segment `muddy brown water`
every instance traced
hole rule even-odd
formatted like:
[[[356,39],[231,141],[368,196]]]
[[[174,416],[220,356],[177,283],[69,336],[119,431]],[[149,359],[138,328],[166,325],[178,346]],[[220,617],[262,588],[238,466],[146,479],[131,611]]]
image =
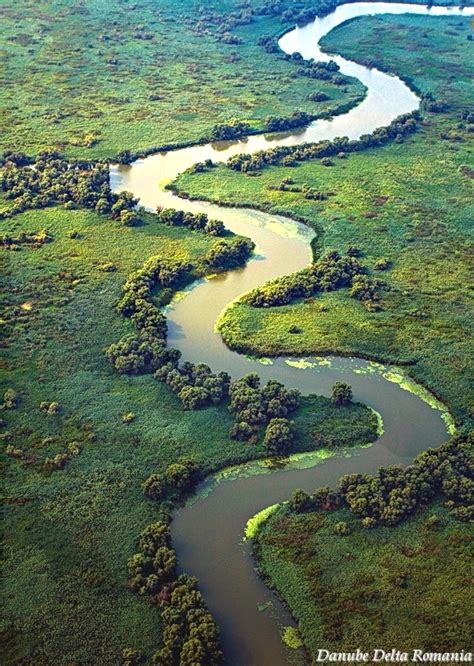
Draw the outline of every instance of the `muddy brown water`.
[[[290,219],[242,208],[225,208],[207,203],[179,199],[163,187],[185,169],[202,160],[224,161],[232,155],[280,145],[289,145],[341,136],[355,138],[388,124],[398,116],[418,108],[419,98],[398,78],[332,55],[342,73],[359,78],[367,88],[367,95],[363,102],[347,113],[329,120],[317,121],[304,130],[285,135],[256,135],[234,143],[224,142],[191,147],[154,155],[128,166],[111,166],[111,183],[115,190],[128,190],[141,199],[140,203],[154,211],[157,205],[204,213],[224,221],[229,230],[253,238],[257,247],[255,256],[245,268],[196,283],[168,308],[169,344],[180,349],[184,359],[209,364],[215,371],[226,370],[235,378],[255,370],[265,380],[273,378],[304,392],[328,395],[335,380],[347,381],[353,386],[355,399],[370,405],[383,416],[384,433],[372,447],[346,452],[325,460],[315,460],[306,470],[292,467],[271,471],[261,468],[245,474],[245,467],[217,483],[211,478],[202,486],[194,499],[174,514],[172,537],[182,569],[196,576],[208,604],[220,627],[226,663],[238,665],[278,666],[302,660],[302,655],[287,650],[280,638],[282,626],[293,624],[292,618],[256,574],[249,543],[243,541],[243,530],[249,518],[268,506],[288,499],[295,488],[303,488],[310,492],[319,486],[335,484],[341,475],[350,472],[373,472],[383,464],[409,464],[418,453],[445,440],[446,430],[440,411],[388,379],[384,370],[360,359],[332,357],[327,360],[277,358],[267,365],[229,350],[215,330],[216,319],[229,303],[258,284],[305,267],[311,260],[310,244],[314,231]],[[280,46],[286,53],[299,52],[307,59],[328,60],[331,56],[320,51],[318,42],[328,32],[345,21],[362,15],[415,13],[432,16],[472,15],[474,10],[391,3],[366,3],[342,4],[330,15],[287,33],[280,40]]]

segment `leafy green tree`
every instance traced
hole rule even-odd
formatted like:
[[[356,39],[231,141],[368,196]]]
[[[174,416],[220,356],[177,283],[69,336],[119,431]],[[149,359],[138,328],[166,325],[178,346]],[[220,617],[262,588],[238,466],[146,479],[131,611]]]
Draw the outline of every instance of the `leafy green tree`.
[[[296,489],[293,494],[290,501],[290,506],[293,511],[300,513],[310,510],[313,506],[313,501],[310,495],[301,489]]]
[[[293,422],[292,422],[285,418],[273,418],[270,421],[266,429],[264,440],[264,445],[271,455],[286,455],[290,450],[294,439]]]
[[[334,405],[341,406],[347,406],[352,402],[353,396],[352,388],[349,384],[342,382],[336,382],[332,389],[331,400]]]
[[[158,501],[163,498],[166,491],[166,484],[164,479],[161,474],[151,474],[146,480],[143,485],[144,492],[146,496],[153,500]]]

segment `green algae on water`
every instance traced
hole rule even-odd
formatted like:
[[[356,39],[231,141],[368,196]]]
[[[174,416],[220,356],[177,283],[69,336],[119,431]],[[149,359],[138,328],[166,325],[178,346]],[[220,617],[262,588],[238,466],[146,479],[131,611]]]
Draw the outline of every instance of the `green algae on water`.
[[[254,538],[258,531],[261,525],[282,505],[277,503],[266,508],[256,514],[247,521],[244,531],[244,540],[250,539]]]
[[[388,381],[398,384],[401,388],[417,396],[432,408],[441,411],[441,417],[445,423],[448,433],[453,436],[456,432],[456,427],[454,419],[446,406],[427,389],[419,384],[409,377],[401,370],[397,368],[383,372],[382,376]]]
[[[297,650],[303,647],[303,643],[300,632],[297,628],[291,626],[287,626],[283,628],[282,635],[282,640],[286,646],[292,649]]]
[[[285,359],[285,363],[289,366],[298,369],[304,370],[308,369],[312,369],[323,366],[330,367],[332,366],[332,360],[326,357],[316,357],[312,360],[304,359]]]

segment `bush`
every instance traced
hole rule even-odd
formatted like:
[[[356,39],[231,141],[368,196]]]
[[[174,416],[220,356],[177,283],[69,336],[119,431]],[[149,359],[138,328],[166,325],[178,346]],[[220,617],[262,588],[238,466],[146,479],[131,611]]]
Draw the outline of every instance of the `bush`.
[[[376,270],[383,271],[389,269],[391,265],[391,261],[387,258],[385,257],[381,257],[375,261],[374,267]]]
[[[121,666],[138,666],[145,662],[145,657],[141,651],[136,649],[130,648],[124,648],[121,655]]]
[[[230,387],[230,410],[234,415],[237,424],[231,431],[231,436],[236,439],[248,440],[252,437],[251,432],[255,434],[273,418],[280,417],[285,417],[295,411],[300,401],[300,393],[295,389],[288,390],[279,382],[270,380],[264,388],[260,388],[260,379],[255,373],[251,373],[233,382]]]
[[[254,307],[265,307],[285,305],[299,298],[310,298],[314,293],[332,291],[340,288],[351,287],[365,270],[358,260],[354,257],[344,257],[334,250],[328,250],[325,255],[310,267],[294,274],[280,278],[261,287],[258,287],[245,296],[243,301]]]
[[[60,410],[60,406],[57,402],[53,402],[49,403],[43,400],[40,404],[40,410],[47,414],[51,416],[56,415],[58,414]]]
[[[294,438],[293,427],[293,423],[287,419],[283,418],[273,418],[270,421],[266,429],[264,440],[264,445],[271,455],[286,455],[290,451]]]
[[[119,217],[120,221],[123,226],[132,227],[138,226],[140,223],[140,219],[138,215],[134,211],[126,210],[122,210]]]
[[[195,410],[208,404],[210,396],[209,392],[204,388],[200,386],[185,386],[179,393],[179,398],[181,399],[184,409],[189,410]]]
[[[209,139],[212,141],[231,140],[239,138],[248,134],[250,130],[250,126],[246,123],[233,119],[227,123],[223,123],[215,125],[211,132]]]
[[[12,389],[8,389],[4,392],[3,399],[3,403],[0,407],[5,410],[10,410],[15,409],[18,405],[19,400],[17,392]]]
[[[232,439],[239,441],[250,441],[254,436],[254,431],[252,427],[247,423],[242,421],[235,424],[230,431],[230,435]]]
[[[294,491],[290,501],[290,506],[291,510],[300,513],[310,510],[314,505],[313,501],[310,495],[304,491],[300,489]]]
[[[349,534],[350,534],[350,530],[346,522],[344,521],[339,521],[341,522],[337,522],[334,526],[334,530],[335,534],[337,534],[341,536],[345,536]]]
[[[208,268],[219,270],[236,268],[245,264],[255,247],[252,241],[245,239],[240,239],[231,243],[223,240],[217,241],[214,244],[205,256],[203,262]]]
[[[331,400],[334,405],[340,406],[344,406],[348,405],[352,402],[353,396],[352,390],[351,386],[346,383],[342,382],[336,382],[333,387],[332,390]]]
[[[307,98],[311,101],[317,102],[321,102],[329,100],[331,98],[326,93],[319,91],[312,93]]]
[[[184,458],[179,461],[169,466],[166,472],[166,483],[171,489],[175,489],[179,491],[189,491],[199,482],[200,472],[199,467],[194,460],[188,458]]]
[[[151,474],[146,480],[143,485],[143,489],[146,496],[155,501],[158,501],[162,499],[166,491],[166,484],[164,479],[161,474]]]

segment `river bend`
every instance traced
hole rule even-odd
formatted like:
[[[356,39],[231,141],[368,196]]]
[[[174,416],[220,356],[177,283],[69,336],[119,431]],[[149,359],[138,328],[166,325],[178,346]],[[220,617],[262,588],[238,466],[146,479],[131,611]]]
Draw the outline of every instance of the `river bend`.
[[[335,381],[347,381],[353,386],[355,398],[369,405],[383,415],[384,433],[373,447],[347,452],[325,460],[315,458],[303,469],[295,466],[271,472],[265,467],[244,468],[217,483],[212,478],[205,483],[195,499],[175,513],[172,528],[173,543],[182,569],[198,577],[201,589],[212,612],[219,624],[227,663],[236,665],[281,666],[289,663],[289,656],[280,639],[279,626],[293,623],[290,616],[256,574],[249,544],[242,541],[244,526],[249,518],[267,506],[287,499],[296,487],[312,492],[319,485],[334,484],[342,474],[350,472],[373,472],[383,464],[409,464],[418,453],[430,446],[437,446],[447,438],[441,411],[393,381],[393,372],[356,358],[302,359],[277,358],[267,365],[228,350],[215,328],[216,319],[229,303],[254,287],[276,277],[302,269],[310,263],[313,230],[290,219],[242,208],[225,208],[207,203],[180,199],[163,187],[181,172],[201,160],[224,161],[233,155],[283,145],[294,145],[342,136],[355,139],[391,122],[400,115],[418,109],[419,99],[400,78],[321,52],[318,41],[335,27],[350,19],[363,15],[412,13],[434,16],[469,16],[474,14],[473,8],[448,8],[396,3],[359,2],[339,6],[332,14],[286,33],[278,42],[285,53],[300,52],[305,59],[335,60],[344,74],[358,78],[367,87],[367,95],[359,105],[348,112],[328,120],[318,120],[303,130],[286,135],[255,135],[240,141],[199,145],[158,154],[138,160],[129,166],[111,166],[111,183],[114,190],[128,190],[141,199],[140,204],[153,210],[159,205],[207,215],[222,220],[230,231],[252,238],[257,247],[255,256],[245,268],[196,283],[168,309],[169,345],[180,349],[185,360],[208,363],[214,371],[226,370],[235,378],[255,370],[264,380],[274,378],[305,393],[328,394]],[[261,605],[268,605],[270,610],[258,611]]]

